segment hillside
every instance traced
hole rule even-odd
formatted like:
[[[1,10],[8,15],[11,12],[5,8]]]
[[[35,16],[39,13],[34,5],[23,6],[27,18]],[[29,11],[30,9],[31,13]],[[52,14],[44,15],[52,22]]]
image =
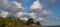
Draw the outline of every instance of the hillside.
[[[25,23],[25,22],[18,18],[14,18],[8,17],[6,18],[0,17],[0,27],[44,27],[40,25],[42,24],[39,24],[39,22],[35,23],[30,19]]]

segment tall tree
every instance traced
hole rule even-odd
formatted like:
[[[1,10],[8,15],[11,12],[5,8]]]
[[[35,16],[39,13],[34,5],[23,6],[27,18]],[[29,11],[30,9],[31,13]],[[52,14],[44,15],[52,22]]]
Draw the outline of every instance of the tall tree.
[[[41,26],[40,22],[38,22],[36,23],[38,27],[41,27],[42,25]]]
[[[27,24],[33,24],[34,23],[33,18],[30,18],[27,22]]]
[[[42,25],[38,22],[36,24],[38,25]]]

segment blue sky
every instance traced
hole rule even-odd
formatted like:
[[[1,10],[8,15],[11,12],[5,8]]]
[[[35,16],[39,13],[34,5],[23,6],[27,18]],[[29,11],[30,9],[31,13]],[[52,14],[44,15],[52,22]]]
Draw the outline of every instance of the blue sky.
[[[50,8],[52,7],[45,7],[48,5],[44,6],[46,9],[47,10],[53,12],[52,18],[53,17],[55,17],[60,16],[60,7],[59,2],[57,2],[57,6]],[[22,6],[26,8],[26,10],[27,12],[30,6],[31,6],[34,1],[35,0],[28,0],[28,2],[24,2],[23,1]],[[46,4],[43,4],[43,0],[39,0],[42,5],[44,5]],[[60,0],[56,0],[58,1]]]
[[[58,1],[60,1],[60,0],[57,0],[57,6],[50,8],[52,7],[48,7],[44,6],[46,9],[46,10],[54,12],[53,13],[53,17],[55,17],[60,16],[60,6]],[[27,11],[34,1],[35,0],[28,0],[28,2],[22,2],[22,6],[26,8],[26,12]],[[43,2],[43,0],[39,0],[42,5],[44,5]]]
[[[55,17],[60,16],[59,13],[60,15],[60,4],[59,6],[60,2],[59,4],[60,0],[55,1],[57,2],[57,6],[51,8],[49,7],[43,6],[47,9],[46,10],[54,12],[53,13],[53,17]],[[25,9],[24,13],[25,11],[26,13],[29,9],[29,8],[35,0],[29,0],[26,2],[22,1],[22,5]],[[45,5],[43,0],[39,0],[42,5]],[[8,1],[12,1],[14,0],[10,0]]]
[[[59,20],[60,18],[56,18],[56,17],[60,17],[60,0],[57,0],[55,2],[52,2],[52,0],[51,0],[51,2],[47,0],[46,0],[47,4],[44,2],[44,0],[39,0],[40,3],[41,3],[41,4],[45,8],[45,10],[50,11],[52,12],[52,15],[47,19],[47,21],[41,22],[41,24],[46,26],[52,26],[52,25],[54,26],[54,25],[60,25],[60,20]],[[26,2],[26,1],[23,1],[21,3],[24,8],[24,13],[27,13],[29,11],[30,7],[33,3],[36,0],[29,0]],[[12,2],[13,0],[9,0],[8,2]],[[54,4],[54,3],[56,3]],[[47,4],[49,4],[47,5]],[[48,5],[50,5],[48,6]],[[53,6],[53,5],[55,5]],[[56,20],[56,19],[58,19]],[[0,11],[1,11],[1,10]]]
[[[48,19],[51,19],[46,22],[41,23],[44,25],[45,25],[45,24],[50,26],[51,25],[60,25],[60,21],[56,21],[55,18],[56,17],[60,16],[60,7],[59,3],[60,5],[60,0],[56,0],[56,6],[52,7],[48,7],[48,6],[43,3],[43,0],[39,0],[42,5],[45,5],[44,8],[45,6],[46,10],[51,11],[53,13],[51,17]],[[26,9],[25,11],[28,11],[29,7],[31,6],[34,1],[35,0],[28,0],[28,2],[22,2],[24,3],[22,5],[27,8]],[[52,21],[51,22],[51,20],[52,20]]]

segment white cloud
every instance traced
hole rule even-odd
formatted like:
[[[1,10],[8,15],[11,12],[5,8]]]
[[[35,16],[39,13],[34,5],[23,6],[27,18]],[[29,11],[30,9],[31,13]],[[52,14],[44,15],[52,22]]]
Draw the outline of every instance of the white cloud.
[[[23,12],[17,12],[15,16],[20,18],[24,15]]]
[[[26,21],[29,19],[26,17],[23,18],[20,18],[21,20]]]
[[[9,12],[9,16],[13,16],[12,17],[16,15],[16,13],[21,14],[17,12],[22,12],[23,10],[23,8],[21,4],[17,2],[13,1],[13,2],[9,4],[9,6],[5,11]]]
[[[17,8],[22,8],[21,4],[17,2],[13,2],[14,6],[15,4]]]
[[[36,18],[35,14],[33,13],[28,13],[28,16],[30,16],[30,18]]]
[[[25,14],[27,13],[23,13],[23,8],[20,2],[20,0],[14,1],[10,3],[9,4],[7,0],[0,0],[1,2],[0,3],[0,7],[3,11],[7,11],[6,12],[2,12],[1,15],[3,17],[5,17],[9,15],[9,16],[13,17],[17,17],[27,20],[29,18],[34,18],[35,19],[36,18],[40,18],[40,14],[43,13],[43,17],[45,15],[49,15],[51,13],[46,11],[47,10],[42,11],[43,9],[43,7],[39,1],[40,0],[38,0],[34,2],[33,3],[30,7],[30,11],[32,12]],[[39,21],[44,19],[41,19],[43,18],[39,19],[40,20]],[[5,6],[6,6],[6,7],[5,8]],[[37,19],[37,20],[38,20],[38,19]]]
[[[43,10],[42,13],[44,16],[48,16],[52,14],[53,13],[46,10]]]
[[[31,9],[41,9],[42,7],[42,5],[38,2],[40,1],[37,1],[33,2],[33,3],[31,7]]]
[[[42,10],[43,6],[42,8],[41,2],[40,4],[38,0],[34,2],[33,3],[31,7],[30,6],[30,11],[38,11]]]
[[[5,18],[6,17],[10,14],[7,12],[1,12],[0,16]]]
[[[11,12],[22,11],[22,7],[20,3],[16,2],[12,2],[6,10],[6,11]]]
[[[0,6],[1,10],[5,11],[9,13],[9,16],[13,16],[11,17],[15,16],[16,13],[21,12],[22,12],[23,8],[21,4],[22,3],[19,3],[15,1],[11,2],[12,3],[8,3],[8,0],[0,0]]]
[[[39,1],[40,0],[37,0],[34,2],[33,3],[30,7],[30,11],[29,11],[31,14],[33,11],[34,15],[35,16],[37,16],[34,18],[39,21],[42,20],[44,20],[45,21],[47,17],[51,15],[51,12],[48,11],[44,9],[44,8]],[[34,14],[36,13],[36,15]],[[31,15],[33,16],[32,14]],[[44,18],[41,18],[42,17]],[[39,19],[40,20],[38,20],[38,19]]]

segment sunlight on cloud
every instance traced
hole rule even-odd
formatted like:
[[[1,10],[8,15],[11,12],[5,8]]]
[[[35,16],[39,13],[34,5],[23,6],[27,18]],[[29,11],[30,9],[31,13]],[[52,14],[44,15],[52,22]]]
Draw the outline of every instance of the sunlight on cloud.
[[[15,1],[14,1],[10,3],[8,3],[8,0],[0,0],[1,1],[0,4],[1,7],[0,8],[4,11],[8,12],[9,14],[9,16],[16,16],[14,15],[18,12],[21,12],[22,11],[22,7],[21,4]],[[6,13],[5,15],[7,15]],[[2,13],[3,13],[3,12],[2,11]],[[3,16],[3,15],[2,14],[2,16]]]
[[[49,16],[53,13],[46,10],[44,10],[43,9],[42,14],[46,16]]]
[[[7,17],[9,13],[7,12],[2,12],[0,15],[0,16],[5,18],[6,17]]]
[[[21,17],[23,16],[23,13],[21,12],[17,12],[15,16],[20,18]]]
[[[31,16],[29,17],[34,19],[36,17],[34,13],[28,13],[28,16]]]
[[[51,12],[50,12],[45,9],[44,8],[39,1],[40,0],[37,0],[34,2],[33,3],[30,7],[30,11],[28,12],[32,13],[32,11],[35,15],[36,12],[37,16],[36,18],[37,20],[38,21],[43,20],[46,21],[46,18],[51,15]],[[44,17],[42,18],[40,19],[40,17]],[[39,20],[38,20],[38,19],[39,19]]]
[[[19,19],[26,21],[29,19],[26,17],[24,17]]]
[[[42,6],[39,2],[38,0],[34,2],[33,3],[30,8],[30,11],[38,11],[42,10],[43,7]]]
[[[13,2],[13,4],[15,4],[18,8],[22,8],[21,4],[17,2]]]
[[[40,1],[35,1],[34,3],[33,1],[33,5],[32,3],[31,9],[42,9],[42,5],[38,2]]]

